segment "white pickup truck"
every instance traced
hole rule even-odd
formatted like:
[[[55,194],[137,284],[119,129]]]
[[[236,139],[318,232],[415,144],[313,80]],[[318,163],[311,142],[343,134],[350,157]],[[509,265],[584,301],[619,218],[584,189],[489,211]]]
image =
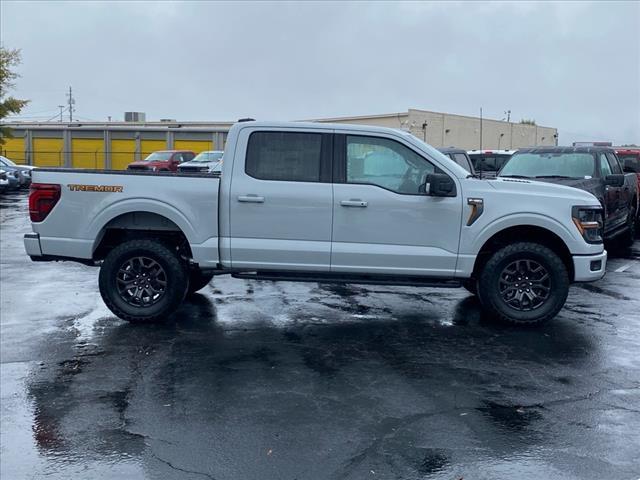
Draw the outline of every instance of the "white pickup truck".
[[[153,321],[171,314],[187,295],[204,287],[215,275],[226,274],[245,279],[381,284],[433,287],[463,286],[477,295],[484,309],[494,318],[518,324],[538,324],[553,318],[564,305],[571,282],[595,281],[604,275],[607,255],[602,243],[602,206],[592,194],[574,188],[520,179],[479,179],[416,137],[402,131],[365,126],[306,123],[241,122],[233,126],[227,139],[222,175],[55,169],[34,169],[29,206],[33,231],[24,238],[26,253],[35,261],[70,260],[100,266],[99,289],[106,304],[117,316],[129,321]]]

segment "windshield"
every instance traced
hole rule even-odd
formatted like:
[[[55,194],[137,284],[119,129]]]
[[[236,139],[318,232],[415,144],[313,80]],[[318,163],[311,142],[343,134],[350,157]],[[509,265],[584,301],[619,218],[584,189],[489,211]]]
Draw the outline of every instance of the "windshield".
[[[163,161],[169,161],[172,155],[172,152],[153,152],[142,161],[146,162]]]
[[[549,152],[547,153],[516,153],[500,172],[500,176],[508,176],[512,175],[528,177],[542,177],[546,176],[551,177],[555,176],[559,177],[582,178],[594,176],[595,166],[594,156],[590,153],[559,153]]]
[[[0,156],[0,163],[7,166],[17,166],[14,162],[7,158],[3,156]]]
[[[223,152],[213,151],[205,151],[207,152],[202,152],[197,155],[191,162],[200,162],[204,163],[217,161],[221,159],[223,155]]]
[[[511,155],[505,154],[469,154],[475,170],[480,171],[492,171],[496,172],[500,170],[511,157]]]

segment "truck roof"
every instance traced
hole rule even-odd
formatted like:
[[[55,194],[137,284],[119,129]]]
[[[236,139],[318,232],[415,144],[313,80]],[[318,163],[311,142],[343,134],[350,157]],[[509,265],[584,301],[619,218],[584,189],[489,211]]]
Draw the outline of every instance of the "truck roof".
[[[466,155],[467,151],[461,148],[453,147],[440,147],[436,149],[442,153],[462,153]]]
[[[275,121],[245,121],[234,124],[234,127],[240,127],[238,128],[249,127],[276,128],[303,128],[329,130],[359,131],[368,132],[393,133],[405,136],[413,136],[411,133],[405,130],[386,127],[374,126],[370,125],[314,122],[297,122]]]
[[[535,147],[521,148],[517,151],[520,153],[526,152],[527,153],[584,153],[607,152],[615,153],[615,151],[612,147],[600,146],[542,146],[540,147]]]
[[[517,150],[495,149],[479,149],[475,150],[469,150],[466,152],[470,155],[475,154],[475,155],[482,154],[495,154],[508,155],[512,155]]]

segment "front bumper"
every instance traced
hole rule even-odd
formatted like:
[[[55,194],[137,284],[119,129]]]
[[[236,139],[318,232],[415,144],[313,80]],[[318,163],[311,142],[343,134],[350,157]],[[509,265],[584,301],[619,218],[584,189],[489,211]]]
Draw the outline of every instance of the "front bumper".
[[[573,255],[574,277],[574,282],[588,282],[598,280],[604,276],[606,269],[607,253],[605,249],[602,253],[591,255]]]
[[[37,233],[28,233],[24,235],[24,244],[26,252],[31,258],[35,257],[39,257],[43,256],[41,248],[39,234]]]

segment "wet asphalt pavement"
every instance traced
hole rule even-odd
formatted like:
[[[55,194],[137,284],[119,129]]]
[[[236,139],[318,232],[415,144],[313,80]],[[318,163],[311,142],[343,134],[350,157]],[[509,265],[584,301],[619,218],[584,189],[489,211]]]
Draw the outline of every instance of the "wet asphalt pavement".
[[[0,392],[0,476],[4,479],[38,478],[261,479],[640,479],[640,240],[625,256],[610,259],[607,276],[597,283],[572,287],[567,306],[551,324],[539,329],[519,329],[494,325],[481,317],[477,301],[464,290],[256,282],[221,277],[183,306],[172,320],[163,325],[132,326],[115,318],[103,304],[97,291],[97,269],[71,263],[31,263],[23,252],[22,235],[30,230],[25,195],[0,196],[1,261]]]

